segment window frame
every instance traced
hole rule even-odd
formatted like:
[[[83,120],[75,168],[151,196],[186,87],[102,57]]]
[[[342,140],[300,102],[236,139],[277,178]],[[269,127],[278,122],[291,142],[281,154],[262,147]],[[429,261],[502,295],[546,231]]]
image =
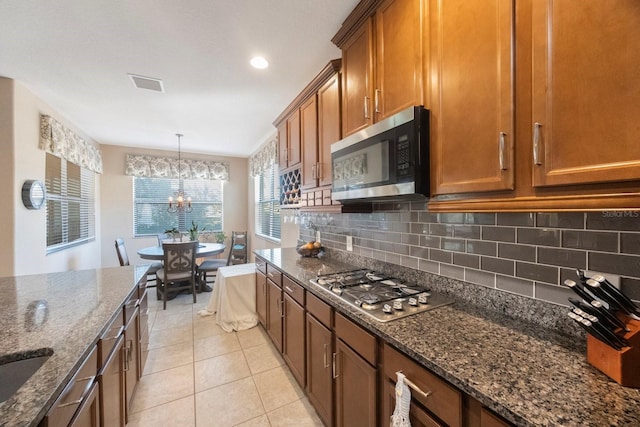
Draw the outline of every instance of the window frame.
[[[280,187],[278,165],[274,162],[271,166],[263,170],[261,173],[254,176],[254,191],[255,213],[254,225],[256,237],[257,236],[280,244],[282,235],[280,201],[279,188]],[[265,219],[261,213],[265,211],[260,208],[265,205],[271,205],[271,209],[267,209],[270,213],[267,226],[270,230],[269,234],[262,233]],[[264,180],[266,179],[270,180],[269,186],[270,188],[269,194],[265,194]],[[274,235],[274,231],[277,231],[277,236]],[[263,199],[263,197],[271,197],[268,199]],[[277,217],[277,227],[275,227],[276,222]]]

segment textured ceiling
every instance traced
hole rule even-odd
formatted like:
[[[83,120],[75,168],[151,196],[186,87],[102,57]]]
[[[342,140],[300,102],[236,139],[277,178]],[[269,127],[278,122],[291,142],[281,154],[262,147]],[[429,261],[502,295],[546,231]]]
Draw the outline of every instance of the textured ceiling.
[[[178,144],[174,133],[184,133],[181,148],[185,151],[245,157],[255,150],[257,144],[273,131],[272,121],[331,59],[340,57],[340,52],[330,41],[358,0],[63,0],[49,1],[27,0],[0,0],[0,75],[19,81],[97,142],[105,144],[175,150]],[[126,73],[163,79],[165,94],[135,88]],[[271,64],[267,70],[255,70],[247,62],[256,53],[265,56]]]

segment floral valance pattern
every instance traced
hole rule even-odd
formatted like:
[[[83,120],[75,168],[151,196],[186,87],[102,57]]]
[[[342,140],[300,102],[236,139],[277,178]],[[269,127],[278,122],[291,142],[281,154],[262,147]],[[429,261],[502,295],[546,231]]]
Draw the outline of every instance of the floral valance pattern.
[[[97,173],[103,173],[103,167],[101,150],[82,138],[53,118],[47,115],[40,115],[40,139],[39,148],[58,157],[60,157],[70,162]]]
[[[249,170],[251,176],[256,176],[261,174],[277,161],[277,136],[274,135],[263,147],[262,149],[249,158]]]
[[[127,154],[126,159],[126,169],[125,174],[131,176],[158,178],[176,178],[198,180],[229,180],[229,164],[216,161],[194,160],[181,159],[179,168],[177,158],[158,157],[143,155]]]

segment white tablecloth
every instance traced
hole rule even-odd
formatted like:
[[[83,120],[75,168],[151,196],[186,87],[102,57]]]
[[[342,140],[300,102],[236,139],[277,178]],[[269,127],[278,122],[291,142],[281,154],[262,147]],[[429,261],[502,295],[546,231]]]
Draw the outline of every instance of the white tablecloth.
[[[223,267],[218,269],[210,300],[206,310],[201,310],[198,314],[203,316],[216,314],[216,324],[227,332],[249,329],[257,325],[258,320],[255,303],[256,296],[255,281],[255,263],[249,263]]]

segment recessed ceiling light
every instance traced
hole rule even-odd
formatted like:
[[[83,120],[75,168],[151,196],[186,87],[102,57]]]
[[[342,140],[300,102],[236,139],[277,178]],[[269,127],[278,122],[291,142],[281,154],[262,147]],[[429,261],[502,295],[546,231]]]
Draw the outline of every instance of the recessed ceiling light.
[[[250,64],[255,68],[260,69],[264,69],[268,67],[269,63],[264,57],[260,56],[255,56],[250,60]]]

